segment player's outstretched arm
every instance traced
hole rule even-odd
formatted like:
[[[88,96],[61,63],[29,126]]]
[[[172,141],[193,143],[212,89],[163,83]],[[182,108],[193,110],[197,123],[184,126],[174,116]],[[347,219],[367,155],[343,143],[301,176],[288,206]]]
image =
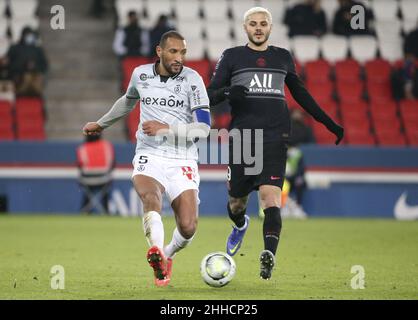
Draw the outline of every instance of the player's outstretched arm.
[[[82,132],[86,135],[94,134],[98,134],[106,128],[110,126],[126,115],[133,110],[135,106],[138,99],[132,99],[128,98],[124,95],[116,101],[110,110],[102,117],[96,122],[90,122],[85,125]]]
[[[285,79],[285,82],[294,98],[299,104],[302,108],[306,110],[316,121],[320,122],[326,126],[326,128],[336,136],[335,144],[338,145],[342,139],[344,135],[344,128],[336,123],[323,111],[310,94],[307,90],[296,72],[295,68],[295,64],[291,55],[288,52],[288,72]]]
[[[302,108],[306,110],[316,121],[320,122],[326,126],[326,128],[336,136],[335,144],[338,145],[342,139],[344,135],[344,128],[333,121],[320,107],[309,93],[296,73],[297,72],[289,72],[286,77],[286,83],[292,95]]]

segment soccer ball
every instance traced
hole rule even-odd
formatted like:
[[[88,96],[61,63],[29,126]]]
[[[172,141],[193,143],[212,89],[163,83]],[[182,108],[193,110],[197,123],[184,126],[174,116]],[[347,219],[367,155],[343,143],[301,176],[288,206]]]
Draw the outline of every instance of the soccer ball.
[[[223,252],[214,252],[208,254],[202,259],[200,269],[201,275],[205,283],[213,287],[221,287],[227,285],[231,281],[235,274],[236,270],[236,265],[234,261],[230,256]]]

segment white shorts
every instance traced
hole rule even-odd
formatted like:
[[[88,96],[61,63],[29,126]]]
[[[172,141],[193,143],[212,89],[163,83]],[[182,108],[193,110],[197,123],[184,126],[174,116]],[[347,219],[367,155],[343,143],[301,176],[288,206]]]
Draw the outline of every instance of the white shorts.
[[[132,162],[134,169],[133,168],[132,178],[136,175],[143,175],[148,176],[156,180],[165,188],[165,192],[170,200],[170,203],[175,199],[183,192],[191,189],[199,191],[200,176],[199,176],[197,163],[195,160],[166,158],[150,154],[145,152],[141,152],[136,154]],[[198,203],[200,202],[198,198]]]

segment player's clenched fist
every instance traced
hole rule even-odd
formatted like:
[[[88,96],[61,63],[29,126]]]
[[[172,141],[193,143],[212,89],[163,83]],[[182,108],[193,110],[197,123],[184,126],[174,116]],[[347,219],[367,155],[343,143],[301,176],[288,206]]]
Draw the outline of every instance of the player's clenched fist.
[[[94,122],[88,122],[83,128],[83,134],[86,135],[96,135],[100,134],[103,130],[103,129],[98,123]]]
[[[156,136],[158,132],[159,134],[166,132],[169,128],[169,126],[160,122],[153,120],[151,121],[145,121],[142,125],[142,129],[144,133],[145,134],[149,136]]]

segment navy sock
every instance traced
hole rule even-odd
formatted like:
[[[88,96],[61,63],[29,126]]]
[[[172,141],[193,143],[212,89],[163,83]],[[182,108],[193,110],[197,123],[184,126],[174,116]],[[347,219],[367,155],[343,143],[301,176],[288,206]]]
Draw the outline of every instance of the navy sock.
[[[280,207],[271,207],[264,209],[265,216],[263,226],[264,249],[270,251],[274,254],[276,254],[277,249],[280,237],[282,226],[282,222],[280,212]]]
[[[227,207],[228,213],[230,218],[235,224],[239,229],[245,225],[245,217],[246,209],[245,209],[242,211],[237,212],[233,213],[230,207],[229,203],[228,202]]]

